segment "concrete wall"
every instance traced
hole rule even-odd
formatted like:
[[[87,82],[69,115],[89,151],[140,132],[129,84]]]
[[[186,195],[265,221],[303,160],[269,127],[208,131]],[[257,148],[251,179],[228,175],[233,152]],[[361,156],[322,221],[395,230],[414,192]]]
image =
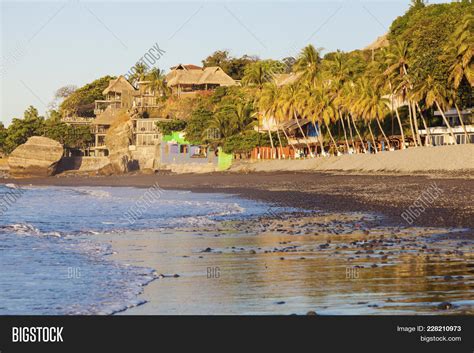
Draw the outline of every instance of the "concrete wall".
[[[109,164],[109,159],[106,157],[63,157],[59,162],[57,171],[62,172],[71,170],[83,172],[87,172],[96,171]]]
[[[134,150],[131,151],[132,155],[132,159],[137,160],[139,169],[143,170],[144,169],[154,169],[159,166],[160,146],[158,145],[151,146],[136,146]]]

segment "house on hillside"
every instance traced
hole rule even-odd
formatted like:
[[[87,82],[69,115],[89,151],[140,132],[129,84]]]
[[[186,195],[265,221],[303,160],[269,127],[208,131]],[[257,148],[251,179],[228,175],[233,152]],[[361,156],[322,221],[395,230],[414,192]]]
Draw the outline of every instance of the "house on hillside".
[[[94,114],[97,116],[106,110],[106,108],[111,107],[111,109],[115,109],[128,108],[133,105],[133,97],[137,94],[137,89],[122,75],[117,78],[110,81],[108,87],[104,89],[103,94],[106,98],[103,100],[96,100],[95,105]]]
[[[458,114],[457,109],[450,109],[444,112],[445,115],[452,129],[457,144],[474,143],[474,123],[473,108],[471,108],[460,111],[463,123],[467,132],[467,139]],[[426,130],[426,129],[419,130],[421,139],[424,139],[425,144],[434,146],[454,144],[454,142],[449,129],[444,123],[442,126],[430,127]],[[434,111],[434,117],[441,117],[441,111]]]
[[[214,89],[221,86],[233,86],[238,84],[219,67],[208,67],[204,68],[194,65],[183,65],[181,64],[171,68],[171,72],[166,77],[167,86],[170,87],[173,94],[180,96],[192,95],[200,91],[206,91]]]

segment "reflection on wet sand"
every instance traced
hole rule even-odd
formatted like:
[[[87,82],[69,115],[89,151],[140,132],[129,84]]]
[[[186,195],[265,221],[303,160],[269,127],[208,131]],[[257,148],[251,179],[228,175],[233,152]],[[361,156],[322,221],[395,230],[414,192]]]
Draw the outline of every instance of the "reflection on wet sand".
[[[344,215],[339,214],[321,215],[289,215],[285,218],[216,223],[214,227],[121,235],[101,235],[117,252],[115,258],[135,265],[151,267],[164,276],[148,285],[142,296],[149,303],[129,310],[123,314],[303,314],[311,310],[321,314],[474,314],[474,242],[452,229],[386,227],[372,217],[358,214]]]

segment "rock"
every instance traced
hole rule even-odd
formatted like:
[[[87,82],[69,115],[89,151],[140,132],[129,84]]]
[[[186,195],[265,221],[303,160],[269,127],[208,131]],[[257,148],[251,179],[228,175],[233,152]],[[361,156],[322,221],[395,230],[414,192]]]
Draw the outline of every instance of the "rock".
[[[113,123],[107,132],[105,139],[105,143],[109,152],[110,167],[106,171],[112,170],[114,174],[124,173],[138,169],[138,162],[133,160],[129,147],[133,138],[133,126],[129,113],[122,111],[118,111]],[[101,114],[106,114],[106,111]]]
[[[204,250],[201,252],[210,252],[213,250],[209,247]]]
[[[453,277],[449,275],[445,275],[447,276],[444,276],[444,280],[448,281],[453,279]]]
[[[255,250],[251,250],[250,249],[249,254],[256,254],[256,251]]]
[[[26,143],[19,146],[12,152],[8,160],[9,168],[10,168],[9,172],[12,177],[44,177],[54,175],[58,164],[63,155],[64,150],[62,145],[56,141],[45,137],[33,136],[28,139]]]
[[[451,303],[447,302],[444,302],[440,303],[437,307],[438,309],[443,310],[448,310],[452,308],[454,306]]]
[[[178,274],[174,274],[173,276],[174,278],[178,278],[181,276]]]
[[[314,311],[308,311],[306,315],[309,316],[317,316],[317,313]]]
[[[275,303],[278,305],[282,305],[286,303],[284,301],[280,301]]]

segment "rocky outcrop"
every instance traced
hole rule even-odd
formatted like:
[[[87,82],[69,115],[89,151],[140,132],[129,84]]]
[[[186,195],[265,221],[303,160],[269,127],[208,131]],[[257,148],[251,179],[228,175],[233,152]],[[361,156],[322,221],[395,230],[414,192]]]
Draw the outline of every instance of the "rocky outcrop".
[[[28,139],[26,143],[16,148],[11,154],[8,160],[10,177],[39,177],[50,176],[55,174],[58,163],[63,155],[64,150],[62,145],[56,141],[45,137],[33,136]]]
[[[109,151],[109,155],[110,165],[106,166],[98,172],[102,174],[116,174],[125,173],[137,169],[136,164],[133,160],[129,147],[132,142],[133,134],[132,130],[133,126],[129,112],[121,112],[114,123],[108,131],[105,139],[105,143]]]

